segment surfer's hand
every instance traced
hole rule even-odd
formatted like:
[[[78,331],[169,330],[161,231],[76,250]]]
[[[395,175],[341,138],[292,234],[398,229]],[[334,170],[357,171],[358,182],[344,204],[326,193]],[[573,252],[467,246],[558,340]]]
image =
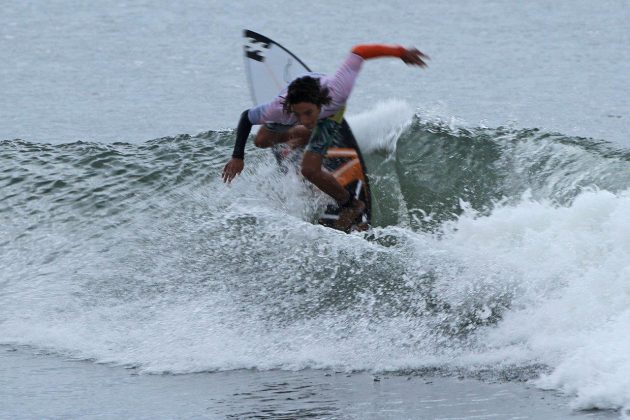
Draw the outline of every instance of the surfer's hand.
[[[401,58],[406,64],[418,66],[423,68],[427,67],[425,60],[430,59],[429,57],[417,49],[415,48],[409,48],[404,51]]]
[[[228,183],[232,181],[235,177],[237,175],[241,173],[244,167],[244,159],[232,158],[225,166],[222,175],[223,181]]]

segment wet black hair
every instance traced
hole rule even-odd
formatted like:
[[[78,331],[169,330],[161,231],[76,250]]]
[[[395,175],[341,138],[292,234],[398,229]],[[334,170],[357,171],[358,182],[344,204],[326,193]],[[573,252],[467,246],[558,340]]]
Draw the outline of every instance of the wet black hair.
[[[325,87],[321,87],[319,79],[308,76],[304,76],[293,80],[288,87],[286,97],[284,98],[283,107],[284,112],[291,113],[291,109],[292,105],[303,102],[313,103],[319,107],[323,105],[327,105],[331,102],[331,98],[329,95],[329,89]]]

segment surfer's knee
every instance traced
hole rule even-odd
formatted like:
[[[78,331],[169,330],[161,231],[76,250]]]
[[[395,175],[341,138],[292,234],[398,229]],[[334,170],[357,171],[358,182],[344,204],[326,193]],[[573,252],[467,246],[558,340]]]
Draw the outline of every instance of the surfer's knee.
[[[289,131],[289,137],[299,140],[297,141],[302,145],[306,145],[308,142],[312,132],[312,130],[308,129],[302,125],[294,125]]]
[[[264,127],[261,127],[256,136],[254,142],[255,146],[261,148],[266,148],[271,147],[274,143],[274,139],[275,133],[268,130]]]

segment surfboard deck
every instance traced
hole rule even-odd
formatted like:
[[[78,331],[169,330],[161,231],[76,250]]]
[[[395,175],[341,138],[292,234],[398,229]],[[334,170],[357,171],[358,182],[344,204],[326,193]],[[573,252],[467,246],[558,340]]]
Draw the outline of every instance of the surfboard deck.
[[[254,104],[258,105],[272,100],[292,81],[296,78],[311,71],[305,63],[287,49],[265,36],[249,30],[244,30],[244,38],[245,66],[249,81],[250,91]],[[321,213],[318,218],[319,223],[330,228],[347,232],[366,230],[371,223],[371,195],[364,162],[356,140],[345,118],[341,125],[342,138],[340,144],[329,148],[323,160],[323,168],[332,173],[342,186],[348,190],[352,196],[364,202],[366,206],[365,211],[350,226],[336,227],[341,209],[335,205],[328,205]],[[276,152],[276,158],[280,163],[284,158],[283,154]]]

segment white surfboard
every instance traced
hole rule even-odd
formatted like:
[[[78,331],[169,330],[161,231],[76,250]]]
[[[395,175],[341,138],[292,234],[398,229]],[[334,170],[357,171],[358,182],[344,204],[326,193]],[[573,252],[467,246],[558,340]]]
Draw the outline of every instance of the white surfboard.
[[[244,30],[245,42],[245,65],[250,85],[250,90],[254,104],[259,105],[271,101],[294,79],[311,71],[302,61],[281,45],[266,37],[250,30]]]

